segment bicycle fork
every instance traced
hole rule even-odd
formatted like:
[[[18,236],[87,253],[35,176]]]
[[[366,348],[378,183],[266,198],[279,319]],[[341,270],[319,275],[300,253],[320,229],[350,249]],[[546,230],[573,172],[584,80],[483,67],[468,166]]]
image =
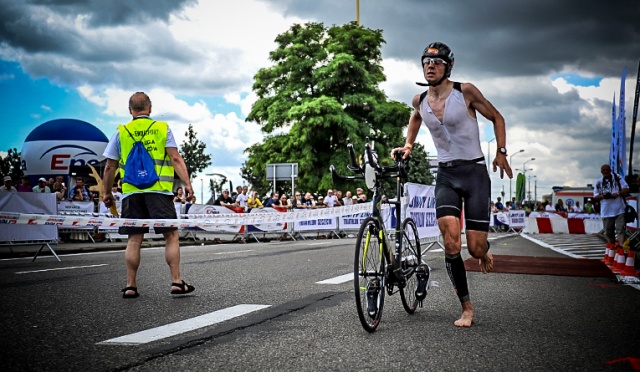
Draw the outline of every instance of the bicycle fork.
[[[365,292],[367,304],[367,313],[372,317],[376,316],[378,309],[378,296],[383,284],[381,277],[377,276],[369,280]],[[368,249],[370,245],[371,237],[371,231],[367,231],[366,238],[365,249],[362,258],[363,261],[360,266],[364,269],[365,265],[365,261],[368,254]],[[379,239],[379,262],[383,262],[383,249],[384,245],[382,241]],[[380,239],[383,235],[381,229],[378,233]]]

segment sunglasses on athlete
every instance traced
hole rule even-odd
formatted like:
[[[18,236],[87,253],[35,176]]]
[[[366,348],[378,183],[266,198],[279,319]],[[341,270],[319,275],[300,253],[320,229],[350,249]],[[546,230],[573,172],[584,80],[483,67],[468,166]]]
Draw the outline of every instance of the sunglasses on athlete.
[[[427,65],[432,63],[437,66],[443,65],[441,64],[447,65],[447,62],[440,58],[432,58],[426,57],[422,59],[422,63],[423,65]]]

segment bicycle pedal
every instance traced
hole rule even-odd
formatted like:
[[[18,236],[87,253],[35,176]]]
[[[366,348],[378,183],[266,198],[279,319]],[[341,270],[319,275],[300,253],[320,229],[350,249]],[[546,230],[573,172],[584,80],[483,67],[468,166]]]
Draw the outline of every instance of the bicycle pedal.
[[[370,317],[375,316],[378,310],[377,302],[378,300],[378,296],[380,289],[380,279],[373,279],[368,282],[366,293],[367,303],[367,311]]]
[[[415,291],[415,296],[419,303],[420,307],[422,307],[422,301],[426,298],[430,273],[430,268],[425,264],[420,264],[416,270],[417,287]]]

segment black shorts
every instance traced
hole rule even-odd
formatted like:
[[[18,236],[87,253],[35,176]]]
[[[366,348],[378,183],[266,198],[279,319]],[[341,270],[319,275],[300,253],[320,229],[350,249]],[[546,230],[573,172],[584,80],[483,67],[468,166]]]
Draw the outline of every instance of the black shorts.
[[[451,167],[438,167],[435,192],[436,200],[436,218],[447,216],[454,216],[460,218],[463,200],[464,198],[464,210],[465,226],[467,230],[489,231],[490,207],[490,196],[491,184],[487,169],[485,164],[468,164]]]
[[[173,195],[168,195],[157,193],[136,193],[128,196],[122,200],[122,218],[137,219],[177,219],[176,209],[173,200]],[[135,227],[121,226],[118,230],[120,234],[127,235],[142,234],[150,232],[148,227]],[[163,233],[177,230],[177,227],[155,227],[154,231],[161,234]]]

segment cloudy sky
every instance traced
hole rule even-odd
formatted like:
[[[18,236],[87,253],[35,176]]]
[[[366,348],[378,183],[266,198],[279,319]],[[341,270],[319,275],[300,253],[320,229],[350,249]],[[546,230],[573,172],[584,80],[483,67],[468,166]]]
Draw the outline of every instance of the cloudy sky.
[[[68,0],[0,0],[0,108],[4,118],[4,135],[0,137],[0,152],[14,147],[20,150],[29,131],[46,121],[61,118],[75,118],[94,124],[110,137],[117,125],[128,121],[127,99],[135,90],[148,92],[153,102],[154,118],[168,121],[180,144],[190,123],[213,157],[213,165],[203,173],[224,173],[237,185],[243,183],[238,171],[245,158],[243,149],[263,139],[258,124],[243,121],[256,97],[250,91],[256,71],[269,65],[268,53],[275,48],[274,38],[295,23],[311,21],[340,25],[356,19],[356,0],[307,1],[303,0],[140,0],[136,1]],[[640,50],[640,4],[635,0],[549,0],[527,1],[490,0],[467,2],[444,0],[360,0],[360,21],[363,26],[384,31],[383,64],[388,81],[382,86],[388,97],[408,104],[420,88],[414,82],[423,80],[418,59],[428,42],[443,41],[453,49],[456,59],[452,80],[474,83],[507,119],[507,147],[512,155],[512,167],[521,169],[526,160],[532,187],[537,183],[538,198],[556,185],[584,186],[599,177],[599,166],[608,161],[611,126],[611,103],[614,93],[619,96],[621,72],[627,67],[626,91],[627,137],[631,135],[634,90]],[[480,117],[482,149],[496,153],[492,127]],[[503,190],[509,195],[510,182],[492,173],[493,199]],[[418,137],[431,153],[435,152],[429,133],[424,128]],[[640,170],[640,144],[635,146],[633,167]],[[200,182],[195,181],[196,196],[200,196]]]

